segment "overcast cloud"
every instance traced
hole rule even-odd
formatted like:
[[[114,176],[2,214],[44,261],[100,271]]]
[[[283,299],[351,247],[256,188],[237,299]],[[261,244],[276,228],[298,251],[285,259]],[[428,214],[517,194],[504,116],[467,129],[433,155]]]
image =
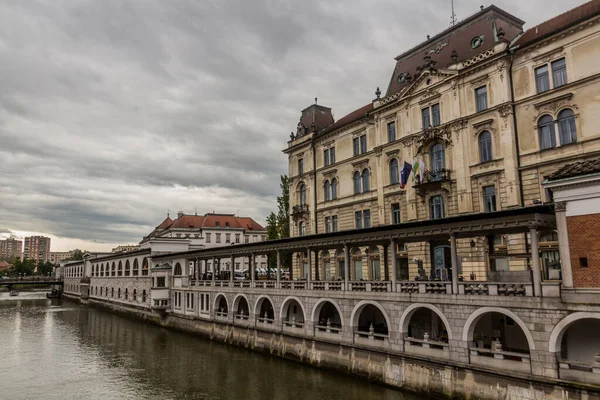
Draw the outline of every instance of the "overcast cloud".
[[[54,236],[52,250],[66,250],[74,246],[109,250],[114,243],[136,243],[163,219],[167,211],[228,212],[251,216],[263,223],[279,191],[279,175],[287,173],[287,159],[281,152],[298,120],[300,111],[318,97],[319,103],[333,108],[336,119],[371,100],[378,85],[385,93],[396,55],[449,26],[450,0],[296,0],[268,0],[130,1],[112,0],[66,1],[0,0],[0,237],[15,232],[38,232]],[[584,2],[580,0],[499,0],[495,4],[526,21],[527,28]],[[481,1],[455,0],[459,19],[478,11]]]

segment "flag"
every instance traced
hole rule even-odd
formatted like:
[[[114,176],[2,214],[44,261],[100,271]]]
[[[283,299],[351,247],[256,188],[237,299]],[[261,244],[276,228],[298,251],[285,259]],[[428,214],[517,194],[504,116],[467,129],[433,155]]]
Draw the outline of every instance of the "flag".
[[[423,178],[425,167],[425,165],[422,159],[420,159],[419,167],[420,181],[421,182],[423,182]]]
[[[401,188],[404,189],[409,178],[412,169],[412,165],[406,162],[404,162],[404,166],[401,172]]]
[[[415,179],[418,174],[420,174],[421,166],[419,160],[415,160],[413,164],[413,173],[412,180],[414,184],[415,180]]]

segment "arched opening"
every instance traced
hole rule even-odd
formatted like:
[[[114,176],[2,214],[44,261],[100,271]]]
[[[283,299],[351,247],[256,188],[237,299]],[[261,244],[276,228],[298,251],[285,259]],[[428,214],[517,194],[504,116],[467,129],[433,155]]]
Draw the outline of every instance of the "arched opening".
[[[481,163],[491,161],[493,157],[492,156],[492,137],[490,132],[486,130],[482,132],[479,136],[478,140],[479,144],[480,160]]]
[[[215,315],[219,317],[227,317],[228,313],[228,307],[227,300],[225,296],[221,294],[217,296],[216,303],[216,308]]]
[[[303,206],[306,205],[306,187],[304,183],[302,183],[299,185],[298,194],[299,205]]]
[[[360,194],[361,192],[361,175],[359,171],[356,171],[355,173],[354,171],[353,178],[354,194]]]
[[[236,301],[236,305],[234,309],[235,315],[235,319],[239,320],[243,320],[247,321],[249,318],[249,306],[248,302],[245,297],[241,296],[240,295]]]
[[[130,276],[131,274],[131,266],[129,260],[126,260],[125,265],[125,276]]]
[[[139,264],[137,258],[133,260],[133,273],[132,271],[133,276],[138,276],[139,274]]]
[[[398,161],[395,157],[390,161],[389,166],[390,180],[390,184],[398,184],[399,182],[399,168]]]
[[[182,274],[182,268],[180,264],[181,263],[176,263],[174,267],[174,276],[181,276]]]
[[[364,169],[362,172],[361,176],[362,184],[362,192],[369,192],[370,190],[370,173],[368,169]]]
[[[330,194],[331,194],[330,180],[325,180],[324,185],[324,201],[329,201],[331,198]]]
[[[551,115],[543,115],[538,121],[538,134],[539,138],[540,150],[556,147],[556,139],[554,121]]]
[[[568,363],[574,366],[579,363],[585,365],[579,365],[582,367],[594,365],[595,356],[600,353],[600,342],[598,339],[598,334],[600,331],[600,318],[586,318],[577,320],[569,325],[564,329],[560,346],[560,361]]]
[[[144,289],[142,293],[142,303],[146,303],[146,290]]]
[[[148,274],[148,261],[146,257],[144,257],[142,263],[142,276],[147,276]]]
[[[123,265],[121,261],[119,261],[118,266],[118,276],[123,276]]]
[[[400,328],[405,337],[404,339],[406,347],[406,351],[410,352],[415,346],[425,348],[432,348],[440,350],[444,350],[452,336],[449,330],[449,323],[437,307],[425,304],[415,304],[408,307],[401,319],[401,324]]]
[[[111,266],[111,276],[116,276],[116,265],[114,261]]]
[[[336,200],[337,198],[338,182],[336,178],[333,178],[331,182],[331,200]]]
[[[118,292],[117,297],[119,300],[121,297],[121,290],[122,289],[118,288]]]
[[[431,170],[432,174],[445,170],[445,149],[443,144],[438,143],[431,146]]]
[[[355,328],[355,338],[366,338],[378,340],[384,340],[388,338],[389,334],[389,330],[387,319],[382,309],[377,305],[370,303],[366,303],[355,309],[353,325]]]
[[[304,310],[298,299],[294,298],[289,298],[283,303],[281,313],[282,322],[284,327],[299,328],[303,328],[305,321],[305,315]]]
[[[305,236],[306,233],[305,224],[302,220],[298,225],[298,230],[299,236]]]
[[[576,127],[575,120],[574,112],[570,109],[566,109],[561,111],[558,115],[558,125],[560,144],[563,145],[574,143],[577,141]]]
[[[100,269],[100,276],[103,277],[105,276],[105,267],[103,263],[102,262]]]
[[[324,300],[317,303],[313,312],[313,320],[316,332],[321,332],[337,334],[341,333],[342,327],[342,319],[339,308],[333,301],[328,300]]]
[[[274,312],[273,303],[267,297],[263,297],[258,300],[256,307],[257,315],[257,320],[259,323],[272,324],[274,321],[275,316]]]
[[[137,300],[137,291],[135,288],[133,291],[133,301],[136,302]]]
[[[114,298],[114,288],[115,287],[111,288],[111,297]]]
[[[125,292],[125,300],[128,300],[128,290],[126,287]]]

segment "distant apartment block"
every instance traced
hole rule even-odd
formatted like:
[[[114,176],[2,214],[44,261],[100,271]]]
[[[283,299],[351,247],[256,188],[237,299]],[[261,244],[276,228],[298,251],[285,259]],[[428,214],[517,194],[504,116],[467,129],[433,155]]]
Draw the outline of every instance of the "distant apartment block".
[[[21,257],[22,247],[22,241],[13,238],[9,238],[5,240],[0,240],[0,258],[13,259],[17,257]]]
[[[25,239],[22,256],[22,259],[32,259],[36,261],[36,263],[49,261],[50,257],[50,246],[51,240],[49,237],[39,236],[33,236],[27,237]]]
[[[49,259],[49,261],[53,264],[60,264],[60,262],[70,259],[73,255],[73,251],[69,251],[65,252],[50,252]]]

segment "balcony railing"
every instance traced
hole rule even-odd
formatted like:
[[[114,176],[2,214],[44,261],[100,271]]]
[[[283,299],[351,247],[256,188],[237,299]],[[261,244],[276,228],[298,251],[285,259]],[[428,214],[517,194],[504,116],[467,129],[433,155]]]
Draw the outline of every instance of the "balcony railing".
[[[423,177],[417,176],[415,182],[415,186],[428,184],[445,182],[450,180],[451,174],[451,170],[443,168],[438,170],[425,170],[423,173]]]
[[[301,204],[297,205],[294,205],[292,208],[291,215],[294,220],[296,220],[308,214],[309,212],[309,208],[308,204]]]

